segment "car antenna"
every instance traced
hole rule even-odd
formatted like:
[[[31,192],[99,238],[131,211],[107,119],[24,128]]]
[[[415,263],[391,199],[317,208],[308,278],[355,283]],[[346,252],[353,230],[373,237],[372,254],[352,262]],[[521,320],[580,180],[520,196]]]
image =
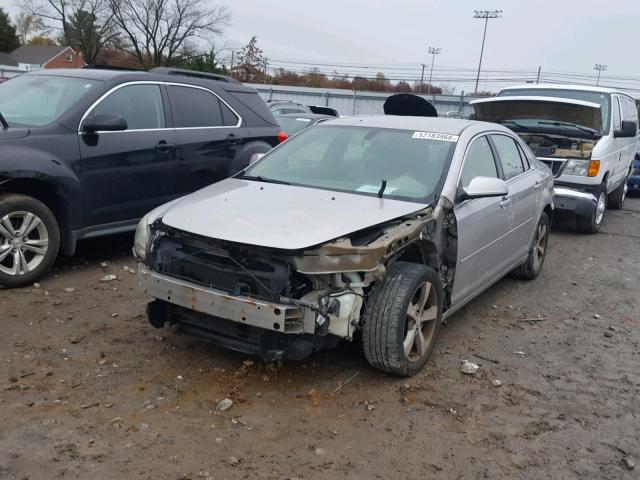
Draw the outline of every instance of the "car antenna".
[[[387,180],[383,179],[382,182],[381,186],[377,194],[379,198],[382,198],[383,195],[387,185]]]
[[[9,126],[6,120],[2,114],[0,112],[0,122],[2,125],[3,129],[8,129],[9,127]]]

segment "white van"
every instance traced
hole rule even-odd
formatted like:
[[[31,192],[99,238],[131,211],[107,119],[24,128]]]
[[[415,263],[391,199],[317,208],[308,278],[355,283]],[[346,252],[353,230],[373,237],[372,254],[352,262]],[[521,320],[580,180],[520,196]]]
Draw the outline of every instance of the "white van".
[[[515,131],[530,147],[539,159],[550,167],[554,175],[555,191],[554,204],[557,209],[573,212],[576,216],[579,230],[586,233],[595,233],[600,229],[606,208],[622,208],[627,192],[627,184],[636,150],[638,125],[638,111],[634,99],[623,92],[606,88],[582,86],[531,84],[506,88],[500,91],[496,97],[472,101],[477,120],[499,123]]]

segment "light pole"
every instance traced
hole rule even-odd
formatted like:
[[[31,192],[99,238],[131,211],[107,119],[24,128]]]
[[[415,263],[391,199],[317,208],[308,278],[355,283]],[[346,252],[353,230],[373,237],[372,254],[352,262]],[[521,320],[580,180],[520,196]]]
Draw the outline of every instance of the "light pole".
[[[422,93],[423,89],[424,73],[425,68],[425,64],[421,64],[422,66],[421,81],[420,79],[419,93]]]
[[[596,64],[593,69],[598,71],[596,87],[597,85],[598,87],[599,83],[601,72],[606,70],[607,69],[607,65],[603,64]]]
[[[485,20],[484,30],[479,63],[476,82],[475,87],[475,93],[477,93],[481,68],[486,35],[487,27],[489,19],[496,19],[502,17],[502,10],[496,10],[492,11],[486,10],[474,10],[474,18],[486,19]]]
[[[428,53],[432,55],[432,61],[430,71],[428,90],[427,94],[430,94],[432,78],[433,69],[435,61],[435,55],[439,54],[443,51],[442,50],[441,48],[432,47],[428,47]]]

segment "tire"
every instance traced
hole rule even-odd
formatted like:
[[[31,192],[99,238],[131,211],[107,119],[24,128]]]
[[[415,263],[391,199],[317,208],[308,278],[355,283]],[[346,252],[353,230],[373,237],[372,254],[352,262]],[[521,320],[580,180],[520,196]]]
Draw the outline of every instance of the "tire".
[[[625,178],[623,183],[615,190],[609,195],[608,200],[608,206],[613,209],[617,209],[618,210],[623,208],[623,205],[627,195],[628,189],[628,181],[630,174],[625,177]]]
[[[50,269],[57,256],[60,243],[60,232],[56,218],[48,207],[34,198],[20,194],[6,194],[0,196],[0,285],[7,287],[21,287],[30,285],[37,280]],[[26,232],[21,231],[26,227]]]
[[[603,220],[607,205],[607,198],[606,187],[602,187],[598,192],[596,205],[590,215],[585,217],[581,216],[576,217],[577,225],[578,230],[582,233],[593,234],[597,233],[600,229]]]
[[[381,284],[375,288],[365,306],[364,323],[362,333],[363,350],[368,363],[379,370],[406,377],[415,375],[425,365],[431,354],[440,332],[444,294],[438,274],[431,268],[423,265],[404,262],[398,262],[390,268]],[[420,329],[415,328],[416,318],[420,319]]]
[[[550,227],[550,222],[547,214],[543,211],[537,225],[526,262],[517,268],[514,272],[516,277],[525,280],[532,280],[538,277],[543,267],[546,256]]]

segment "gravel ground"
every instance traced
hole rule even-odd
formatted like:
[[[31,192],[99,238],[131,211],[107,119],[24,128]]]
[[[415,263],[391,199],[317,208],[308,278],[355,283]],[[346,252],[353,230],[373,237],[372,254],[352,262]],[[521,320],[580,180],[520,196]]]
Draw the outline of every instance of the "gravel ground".
[[[640,449],[640,310],[637,298],[640,266],[640,199],[631,198],[622,211],[608,211],[603,232],[592,236],[577,235],[567,219],[560,219],[550,239],[548,258],[542,274],[534,283],[503,279],[447,322],[428,366],[416,378],[399,379],[374,371],[365,362],[359,345],[345,345],[297,363],[271,364],[211,346],[186,336],[152,328],[144,316],[145,299],[137,289],[136,265],[128,253],[132,239],[129,235],[82,243],[77,257],[60,260],[56,271],[34,288],[0,291],[0,465],[1,479],[111,479],[348,478],[565,479],[639,478]],[[459,370],[464,359],[480,364],[476,375],[464,375]],[[229,398],[234,404],[221,412],[217,402]],[[116,281],[99,281],[107,274],[117,274]]]

